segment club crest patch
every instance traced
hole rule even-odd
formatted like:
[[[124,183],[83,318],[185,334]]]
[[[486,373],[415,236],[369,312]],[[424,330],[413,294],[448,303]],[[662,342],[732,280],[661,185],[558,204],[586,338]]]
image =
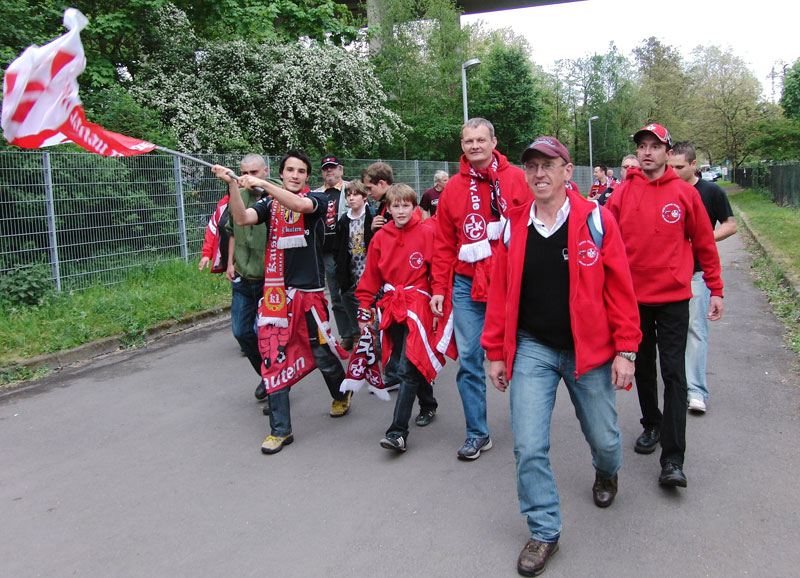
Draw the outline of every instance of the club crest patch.
[[[676,223],[680,220],[681,216],[681,210],[680,206],[674,203],[669,203],[663,207],[662,212],[662,216],[664,220],[668,223],[672,224]]]
[[[587,266],[592,266],[596,264],[599,258],[600,252],[592,240],[585,240],[578,243],[578,261],[580,265]]]

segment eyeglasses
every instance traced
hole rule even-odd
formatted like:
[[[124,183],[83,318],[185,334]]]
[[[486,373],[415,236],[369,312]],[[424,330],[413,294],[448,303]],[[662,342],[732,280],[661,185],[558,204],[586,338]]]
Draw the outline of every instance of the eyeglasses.
[[[546,173],[552,173],[557,169],[567,165],[567,163],[556,164],[554,163],[546,163],[542,164],[534,163],[524,163],[523,166],[526,171],[531,172],[535,174],[541,169]]]

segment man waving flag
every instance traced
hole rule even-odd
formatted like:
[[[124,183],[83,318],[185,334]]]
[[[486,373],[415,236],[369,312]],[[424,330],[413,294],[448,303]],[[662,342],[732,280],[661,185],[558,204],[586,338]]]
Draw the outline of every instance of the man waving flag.
[[[66,34],[41,47],[29,46],[5,71],[3,88],[2,119],[3,136],[10,144],[25,148],[37,148],[72,142],[92,152],[105,156],[128,156],[146,153],[157,148],[154,144],[106,130],[99,125],[87,122],[80,97],[77,79],[85,67],[85,57],[79,34],[89,21],[78,9],[70,8],[64,12],[64,26],[69,30]]]

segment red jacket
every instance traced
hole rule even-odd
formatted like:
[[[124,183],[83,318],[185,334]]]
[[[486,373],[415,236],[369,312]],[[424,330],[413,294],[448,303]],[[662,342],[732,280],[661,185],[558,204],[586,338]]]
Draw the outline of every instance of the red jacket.
[[[600,207],[604,231],[602,249],[597,249],[586,220],[596,204],[567,189],[570,206],[567,247],[570,284],[569,304],[572,332],[575,345],[575,373],[577,377],[609,361],[619,351],[637,351],[641,336],[638,310],[624,247],[617,224],[605,208]],[[495,261],[481,342],[490,360],[505,360],[510,379],[516,350],[516,338],[522,277],[528,234],[539,234],[535,231],[529,232],[528,222],[533,198],[525,204],[509,210],[508,223],[510,234],[507,245],[501,242],[495,257]]]
[[[704,272],[704,279],[713,296],[722,296],[723,284],[720,274],[720,263],[713,232],[700,196],[695,187],[681,180],[670,166],[666,166],[665,174],[650,182],[637,167],[628,170],[626,179],[605,204],[617,220],[626,248],[638,303],[654,305],[690,299],[692,295],[691,280],[696,256]]]
[[[406,324],[409,329],[406,345],[406,355],[425,377],[429,381],[433,380],[444,363],[442,355],[435,351],[432,341],[433,315],[430,308],[430,288],[429,275],[434,233],[432,227],[423,225],[416,211],[409,222],[402,228],[398,229],[393,221],[386,223],[375,235],[369,245],[365,270],[355,292],[361,308],[369,308],[379,290],[384,287],[385,295],[377,304],[382,313],[380,327],[383,332],[383,362],[388,361],[393,345],[386,329],[394,323]]]
[[[226,194],[219,202],[214,212],[210,218],[205,233],[204,242],[201,254],[202,257],[207,257],[212,260],[211,273],[222,273],[226,271],[228,263],[223,261],[223,255],[227,257],[227,247],[220,248],[221,231],[219,230],[221,217],[227,207],[230,195]]]
[[[434,245],[436,257],[432,265],[432,289],[434,294],[446,295],[450,288],[453,268],[457,274],[473,277],[476,265],[458,260],[459,250],[464,241],[463,225],[468,213],[468,206],[467,202],[471,180],[467,160],[462,154],[460,173],[449,179],[440,197],[437,212],[437,231]],[[496,173],[500,182],[500,192],[506,206],[501,206],[502,213],[514,206],[523,204],[533,197],[522,170],[509,164],[507,158],[497,151],[493,151],[498,155],[499,163]],[[490,209],[490,185],[488,181],[478,181],[478,193],[481,198],[481,205],[487,221]]]

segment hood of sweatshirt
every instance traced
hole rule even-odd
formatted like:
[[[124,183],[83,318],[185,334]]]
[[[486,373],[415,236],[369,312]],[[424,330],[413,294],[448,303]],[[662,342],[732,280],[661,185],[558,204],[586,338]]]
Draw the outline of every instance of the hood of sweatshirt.
[[[407,224],[401,228],[397,227],[393,220],[385,224],[383,228],[387,235],[392,236],[397,246],[404,246],[408,235],[414,235],[418,234],[418,227],[422,227],[422,222],[420,217],[415,210],[411,218]]]

